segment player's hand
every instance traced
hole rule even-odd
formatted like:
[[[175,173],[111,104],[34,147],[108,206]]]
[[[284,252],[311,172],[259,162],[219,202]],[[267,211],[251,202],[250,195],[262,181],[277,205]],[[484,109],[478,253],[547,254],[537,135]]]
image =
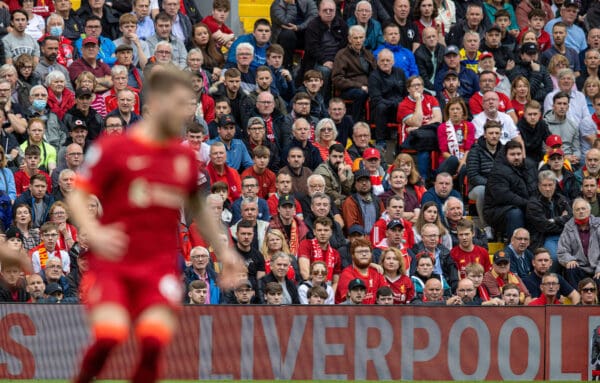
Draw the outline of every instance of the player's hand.
[[[224,289],[235,289],[240,282],[240,276],[246,272],[245,266],[243,261],[239,254],[234,249],[227,247],[219,256],[222,268],[219,278],[219,286]]]
[[[117,261],[122,258],[127,248],[129,242],[129,238],[124,231],[124,224],[115,224],[98,226],[93,229],[88,231],[88,240],[90,247],[98,256],[111,261]]]

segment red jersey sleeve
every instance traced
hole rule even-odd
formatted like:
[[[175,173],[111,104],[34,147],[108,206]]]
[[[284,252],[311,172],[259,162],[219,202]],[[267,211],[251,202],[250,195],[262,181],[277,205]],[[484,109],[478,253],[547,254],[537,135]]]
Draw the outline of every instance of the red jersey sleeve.
[[[402,123],[405,118],[410,115],[414,113],[414,105],[415,103],[411,101],[407,96],[403,101],[399,104],[397,112],[397,121],[398,123]]]
[[[307,258],[310,262],[311,260],[311,247],[310,240],[305,239],[301,241],[299,245],[297,254],[298,258]]]
[[[482,95],[478,92],[475,92],[471,97],[469,101],[469,105],[468,105],[473,116],[482,112],[483,110],[483,99]]]
[[[444,153],[445,152],[449,152],[448,143],[447,126],[445,122],[439,125],[437,130],[438,142],[438,146],[440,150],[440,152]],[[442,159],[439,160],[442,161]]]
[[[470,150],[472,146],[475,142],[476,140],[475,136],[475,132],[476,128],[475,127],[471,122],[467,122],[467,135],[465,138],[464,150]]]
[[[115,145],[117,140],[101,138],[89,148],[86,154],[84,164],[78,175],[76,182],[76,186],[91,194],[102,196],[105,189],[115,182],[115,170],[119,169],[116,159],[119,149],[119,145]]]
[[[342,266],[341,259],[340,255],[338,251],[334,249],[333,252],[335,260],[334,268],[333,271],[333,275],[340,275],[342,271]]]

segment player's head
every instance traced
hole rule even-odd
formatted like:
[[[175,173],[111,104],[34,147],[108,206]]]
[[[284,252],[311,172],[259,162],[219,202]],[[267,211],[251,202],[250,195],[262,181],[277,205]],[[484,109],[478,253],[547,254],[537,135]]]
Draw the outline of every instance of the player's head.
[[[167,138],[175,137],[181,134],[186,116],[185,108],[181,108],[181,105],[186,105],[190,99],[194,97],[191,79],[188,73],[172,69],[162,69],[151,74],[145,88],[148,96],[147,100],[148,110],[152,111],[151,116],[162,134]]]

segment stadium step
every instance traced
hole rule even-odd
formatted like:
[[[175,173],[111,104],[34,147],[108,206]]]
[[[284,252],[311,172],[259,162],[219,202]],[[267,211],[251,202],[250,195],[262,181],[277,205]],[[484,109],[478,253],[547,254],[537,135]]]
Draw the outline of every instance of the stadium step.
[[[245,33],[250,33],[253,29],[253,25],[256,20],[261,18],[265,18],[270,20],[270,6],[273,0],[239,0],[239,13],[241,22],[242,22]]]

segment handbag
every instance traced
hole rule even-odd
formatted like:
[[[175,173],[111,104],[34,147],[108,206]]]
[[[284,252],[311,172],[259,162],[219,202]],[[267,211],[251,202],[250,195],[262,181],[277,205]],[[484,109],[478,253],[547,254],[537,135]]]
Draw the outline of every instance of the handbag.
[[[410,133],[407,139],[409,147],[418,151],[435,151],[439,149],[437,133],[437,129],[440,123],[432,123],[420,127]]]

